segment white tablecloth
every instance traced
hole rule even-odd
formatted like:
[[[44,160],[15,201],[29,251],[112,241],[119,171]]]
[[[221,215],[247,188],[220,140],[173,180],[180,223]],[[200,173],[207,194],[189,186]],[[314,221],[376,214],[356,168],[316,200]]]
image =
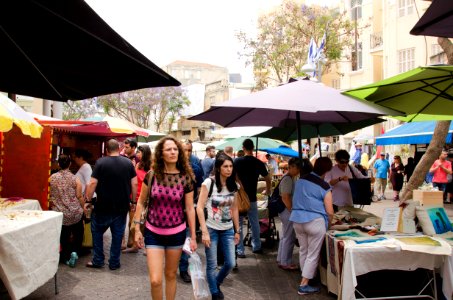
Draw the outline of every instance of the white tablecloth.
[[[452,281],[453,265],[451,256],[435,255],[424,253],[408,251],[401,251],[400,246],[391,247],[383,246],[379,246],[378,243],[374,243],[368,247],[355,247],[355,243],[351,241],[346,241],[342,277],[341,291],[340,293],[343,300],[355,299],[355,288],[357,284],[356,276],[365,274],[369,272],[388,269],[389,270],[414,270],[418,268],[423,268],[431,270],[435,268],[440,268],[443,279],[443,291],[448,300],[452,298]]]
[[[62,223],[63,214],[59,212],[49,211],[25,210],[12,210],[8,211],[0,211],[0,276],[8,291],[12,299],[19,299],[25,297],[52,278],[58,269],[59,257],[59,241]]]
[[[38,200],[30,199],[25,199],[15,202],[17,201],[4,201],[8,198],[0,198],[0,211],[5,210],[42,210],[40,204]]]

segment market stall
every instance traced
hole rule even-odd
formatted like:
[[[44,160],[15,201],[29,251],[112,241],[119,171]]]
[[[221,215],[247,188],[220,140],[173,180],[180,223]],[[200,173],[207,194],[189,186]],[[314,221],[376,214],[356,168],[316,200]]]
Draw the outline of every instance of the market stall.
[[[113,132],[107,122],[66,121],[58,120],[37,120],[43,127],[41,138],[36,139],[23,135],[16,126],[11,131],[4,133],[1,145],[0,170],[2,179],[0,183],[2,197],[22,197],[28,199],[37,199],[43,210],[48,210],[49,178],[52,173],[58,170],[57,160],[59,153],[71,154],[78,148],[88,150],[92,156],[88,163],[94,165],[95,161],[104,154],[103,143],[110,138],[115,138],[122,140],[128,137],[138,135],[134,132],[130,133]],[[144,135],[147,133],[139,133]]]
[[[63,214],[59,212],[49,211],[27,210],[16,210],[0,211],[0,249],[0,278],[8,291],[9,295],[13,300],[23,298],[45,283],[54,276],[58,269],[59,255],[59,238],[62,224]]]
[[[451,299],[453,291],[453,261],[451,243],[451,226],[447,228],[434,228],[438,222],[432,218],[440,218],[443,208],[439,207],[421,207],[414,202],[408,206],[407,211],[401,210],[397,207],[390,209],[396,212],[395,231],[389,232],[383,230],[390,225],[385,212],[383,219],[356,208],[346,208],[338,212],[334,218],[334,224],[326,235],[326,260],[325,269],[321,267],[321,277],[329,292],[336,294],[341,299],[351,299],[373,297],[387,297],[391,298],[408,297],[418,298],[423,296],[437,299],[437,294],[443,293],[446,299]],[[396,290],[389,286],[401,284],[402,280],[396,277],[395,270],[404,271],[415,271],[423,273],[422,279],[416,282],[410,282],[409,292],[400,286],[395,294],[385,294]],[[424,232],[402,233],[402,223],[406,223],[415,216],[416,211]],[[366,285],[361,287],[359,277],[365,274],[369,275],[376,271],[383,272],[377,275],[386,274],[373,281],[380,286],[371,290]],[[436,271],[442,278],[442,290],[437,291],[436,280]],[[414,296],[407,295],[414,292]],[[377,289],[379,294],[375,295]]]

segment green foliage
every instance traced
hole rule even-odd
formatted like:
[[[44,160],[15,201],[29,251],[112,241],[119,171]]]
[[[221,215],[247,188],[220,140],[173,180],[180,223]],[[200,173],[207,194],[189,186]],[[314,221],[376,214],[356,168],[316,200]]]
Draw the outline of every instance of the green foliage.
[[[302,66],[306,63],[309,44],[313,36],[318,46],[327,29],[327,38],[324,50],[327,62],[324,66],[324,71],[341,58],[343,50],[352,46],[355,30],[355,23],[349,20],[346,13],[340,13],[336,10],[325,7],[300,5],[294,0],[286,0],[273,11],[261,16],[258,21],[258,33],[256,37],[249,37],[243,32],[238,32],[237,37],[243,45],[243,51],[239,55],[246,58],[248,64],[252,64],[258,89],[266,88],[270,84],[287,82],[290,77],[299,76]]]
[[[179,114],[184,107],[189,105],[190,103],[183,89],[179,87],[160,87],[158,88],[151,88],[125,92],[103,96],[98,98],[98,103],[103,109],[105,113],[112,116],[115,115],[127,120],[143,128],[149,128],[151,121],[155,126],[156,131],[164,132],[164,125],[168,125],[169,129],[175,120],[175,116]]]

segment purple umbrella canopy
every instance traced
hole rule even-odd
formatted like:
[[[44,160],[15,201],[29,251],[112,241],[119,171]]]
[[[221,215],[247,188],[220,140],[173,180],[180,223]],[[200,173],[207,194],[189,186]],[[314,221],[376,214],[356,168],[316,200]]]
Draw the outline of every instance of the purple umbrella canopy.
[[[211,121],[224,127],[245,126],[297,127],[297,113],[301,114],[300,119],[302,124],[341,123],[351,123],[386,115],[395,116],[403,115],[401,113],[343,95],[337,90],[309,80],[299,80],[287,84],[254,93],[213,106],[208,110],[190,118],[190,120]]]
[[[423,15],[410,32],[413,35],[420,35],[442,37],[453,38],[453,1],[449,0],[434,0]]]
[[[305,124],[344,123],[353,123],[375,118],[379,116],[400,116],[405,114],[372,103],[359,100],[341,94],[340,91],[309,80],[297,80],[286,84],[254,93],[213,106],[208,110],[190,118],[190,120],[211,121],[224,127],[245,126],[266,126],[288,128],[296,128],[298,139],[298,147],[300,151],[302,135],[300,131],[301,125]]]

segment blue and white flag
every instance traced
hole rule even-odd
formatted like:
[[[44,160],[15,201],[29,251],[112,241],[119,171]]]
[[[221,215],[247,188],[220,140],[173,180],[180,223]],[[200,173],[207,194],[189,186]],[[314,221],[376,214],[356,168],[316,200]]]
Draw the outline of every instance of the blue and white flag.
[[[326,42],[326,33],[324,33],[321,43],[318,49],[317,50],[315,60],[319,60],[321,57],[321,55],[323,52],[324,47]]]
[[[312,37],[310,43],[309,47],[308,52],[307,64],[315,64],[315,60],[317,55],[317,46],[313,38]]]

